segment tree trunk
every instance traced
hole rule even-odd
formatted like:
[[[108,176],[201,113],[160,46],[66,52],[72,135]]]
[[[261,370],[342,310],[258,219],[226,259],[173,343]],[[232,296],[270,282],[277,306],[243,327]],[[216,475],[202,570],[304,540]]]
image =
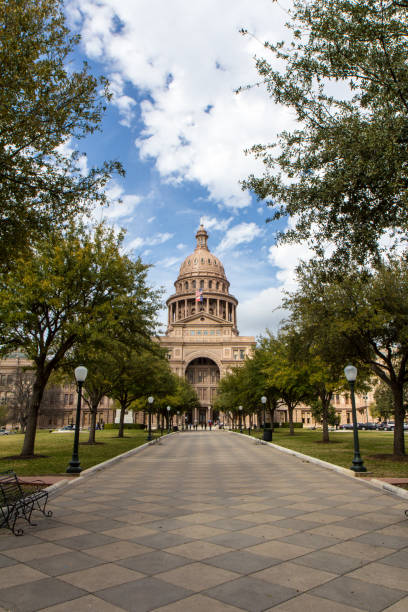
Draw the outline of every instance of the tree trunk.
[[[97,411],[99,403],[99,401],[96,405],[92,404],[90,406],[91,419],[90,420],[90,428],[89,433],[88,444],[95,444],[95,431],[96,427]]]
[[[403,397],[403,386],[398,384],[392,385],[392,390],[394,402],[394,420],[395,424],[394,433],[394,442],[393,447],[394,455],[401,456],[405,456],[404,424],[405,412]]]
[[[289,425],[289,431],[290,435],[294,435],[295,431],[294,433],[293,416],[293,407],[289,405],[288,406]]]
[[[323,428],[322,441],[324,443],[328,443],[330,442],[329,438],[328,421],[328,406],[330,402],[325,398],[321,398],[322,404],[322,424]]]
[[[22,450],[20,456],[23,457],[32,457],[34,454],[35,441],[39,408],[40,408],[41,402],[46,384],[47,381],[45,377],[41,377],[37,372],[34,382],[32,396],[30,402],[29,409],[26,421],[26,430]]]
[[[126,404],[120,404],[120,416],[119,427],[118,436],[119,438],[123,438],[124,436],[124,419],[126,407]]]

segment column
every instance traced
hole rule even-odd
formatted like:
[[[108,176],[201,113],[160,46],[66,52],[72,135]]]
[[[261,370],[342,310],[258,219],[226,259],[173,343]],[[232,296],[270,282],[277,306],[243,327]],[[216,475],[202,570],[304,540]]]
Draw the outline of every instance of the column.
[[[184,302],[184,316],[186,319],[187,315],[187,299],[185,299]]]

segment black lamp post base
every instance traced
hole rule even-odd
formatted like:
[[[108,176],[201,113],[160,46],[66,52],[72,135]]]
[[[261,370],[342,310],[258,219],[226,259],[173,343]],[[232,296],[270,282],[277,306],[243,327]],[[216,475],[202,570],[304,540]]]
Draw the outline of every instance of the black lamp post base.
[[[353,459],[351,468],[349,468],[355,472],[359,472],[359,473],[363,472],[367,472],[367,468],[364,466],[363,461],[360,457],[358,457]]]
[[[66,473],[78,474],[81,473],[82,469],[79,461],[71,461],[69,464],[68,468],[66,469]]]
[[[270,428],[264,428],[263,433],[263,440],[268,442],[272,442],[272,429]]]

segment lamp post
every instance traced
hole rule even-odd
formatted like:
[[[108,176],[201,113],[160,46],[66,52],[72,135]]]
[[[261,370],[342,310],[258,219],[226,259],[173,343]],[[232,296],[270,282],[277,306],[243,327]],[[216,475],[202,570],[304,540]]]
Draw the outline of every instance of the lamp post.
[[[151,411],[154,400],[154,398],[153,396],[149,396],[147,402],[148,400],[148,432],[147,441],[151,441],[152,440],[151,423]]]
[[[358,472],[366,472],[367,470],[360,455],[359,445],[359,441],[357,425],[357,420],[355,400],[354,390],[354,386],[357,375],[357,368],[352,365],[347,365],[344,370],[345,375],[350,387],[351,392],[352,412],[353,426],[354,448],[354,457],[352,463],[351,470]]]
[[[243,433],[242,426],[242,412],[243,408],[241,404],[238,408],[239,409],[240,423],[240,433]]]
[[[167,419],[168,431],[168,435],[170,432],[170,413],[171,407],[169,406],[167,406]]]
[[[262,395],[261,400],[261,401],[263,405],[264,421],[263,438],[264,441],[268,441],[268,442],[272,441],[272,428],[271,430],[270,425],[269,423],[267,428],[266,425],[266,409],[267,397]]]
[[[77,403],[76,417],[74,439],[72,458],[66,471],[68,473],[79,474],[82,470],[80,465],[78,449],[79,445],[80,418],[81,412],[82,387],[88,372],[86,367],[82,366],[78,366],[75,370],[75,376],[77,383],[78,396]]]

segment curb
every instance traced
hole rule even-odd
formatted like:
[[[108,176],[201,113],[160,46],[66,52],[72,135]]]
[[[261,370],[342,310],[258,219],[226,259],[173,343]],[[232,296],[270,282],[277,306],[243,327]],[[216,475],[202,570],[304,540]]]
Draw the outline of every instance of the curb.
[[[93,466],[82,471],[77,478],[64,479],[44,489],[48,492],[50,498],[57,496],[61,491],[61,489],[83,482],[87,478],[97,472],[108,468],[112,465],[121,461],[157,443],[157,439],[161,440],[170,435],[174,435],[179,432],[172,432],[156,439],[145,443],[135,448],[113,457],[99,464]]]
[[[314,464],[324,468],[341,474],[347,477],[355,479],[357,478],[360,483],[379,489],[405,499],[408,499],[408,491],[377,479],[368,479],[359,477],[354,471],[301,453],[273,443],[259,440],[261,444],[270,446],[281,452],[289,454],[296,457],[305,462]],[[230,431],[230,433],[244,437],[247,439],[251,439],[248,435],[237,432]]]

